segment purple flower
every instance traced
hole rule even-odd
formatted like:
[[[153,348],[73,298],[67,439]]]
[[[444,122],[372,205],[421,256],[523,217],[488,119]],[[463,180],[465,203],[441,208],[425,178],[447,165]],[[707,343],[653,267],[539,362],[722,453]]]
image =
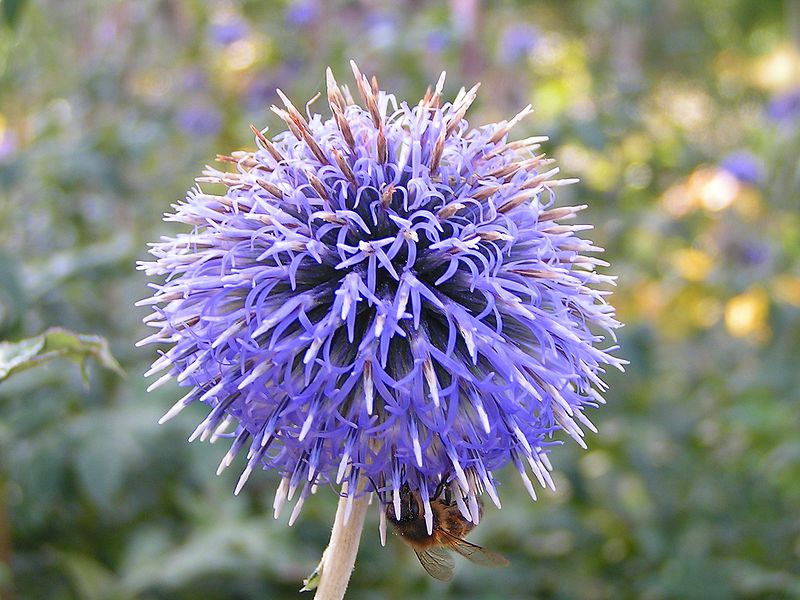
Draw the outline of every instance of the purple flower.
[[[736,231],[727,231],[722,239],[720,245],[723,255],[740,267],[749,268],[757,268],[767,266],[771,261],[773,254],[772,248],[768,240],[752,237],[748,238],[745,233]]]
[[[205,90],[207,86],[207,76],[204,70],[198,68],[194,68],[185,72],[183,76],[183,90],[186,92],[199,92]]]
[[[285,19],[288,24],[298,27],[308,26],[318,19],[319,15],[319,6],[315,0],[297,0],[289,5],[286,10]]]
[[[763,165],[757,157],[748,151],[737,151],[726,156],[720,163],[720,167],[735,177],[740,181],[747,184],[756,185],[762,181],[763,177]]]
[[[378,49],[383,49],[391,47],[395,42],[398,36],[400,28],[399,24],[394,15],[384,12],[379,12],[368,13],[364,23],[364,29],[366,32],[366,37],[371,47]]]
[[[619,325],[602,289],[615,278],[596,272],[598,247],[576,235],[587,226],[567,224],[583,206],[554,207],[556,188],[572,181],[551,179],[558,171],[537,150],[544,137],[509,142],[509,131],[531,111],[530,106],[508,121],[472,128],[464,118],[478,85],[443,103],[443,76],[423,101],[409,105],[376,88],[353,66],[364,108],[353,103],[328,72],[328,98],[333,117],[301,114],[281,93],[286,109],[273,108],[290,129],[269,139],[257,131],[257,151],[221,158],[237,164],[235,173],[208,169],[197,182],[228,186],[221,196],[196,187],[167,219],[189,225],[190,230],[152,245],[154,260],[139,267],[157,279],[152,297],[140,302],[155,307],[146,322],[158,331],[140,342],[168,344],[147,375],[167,370],[149,389],[174,379],[188,391],[162,419],[162,423],[196,401],[211,409],[189,439],[231,437],[232,446],[219,467],[224,470],[241,450],[249,459],[236,489],[237,493],[255,468],[274,469],[283,477],[275,498],[276,515],[286,500],[300,494],[290,522],[294,521],[305,498],[322,482],[345,483],[352,498],[360,476],[370,477],[384,506],[397,501],[404,482],[421,493],[431,527],[429,497],[442,479],[449,481],[464,517],[478,520],[477,495],[485,492],[499,505],[494,472],[511,462],[535,498],[529,470],[542,486],[552,486],[548,453],[562,431],[585,447],[582,426],[595,430],[584,412],[604,402],[601,375],[607,365],[623,366],[602,343]]]
[[[768,118],[775,122],[795,121],[800,115],[800,87],[775,95],[767,104],[766,111]]]
[[[222,118],[218,110],[212,106],[205,104],[200,103],[187,106],[181,109],[178,113],[176,119],[178,126],[185,132],[192,135],[203,136],[211,136],[215,135],[220,131],[222,124]]]
[[[10,130],[0,130],[0,163],[7,162],[15,155],[18,146],[16,134]]]
[[[451,42],[451,38],[447,29],[441,28],[437,28],[428,33],[425,40],[428,51],[435,54],[442,52],[447,49]]]
[[[509,64],[515,63],[527,57],[534,49],[538,43],[539,33],[535,27],[529,24],[521,23],[517,23],[509,26],[502,32],[498,46],[498,57],[502,63]]]
[[[770,259],[772,255],[772,250],[770,245],[766,241],[752,240],[744,241],[740,244],[738,257],[740,262],[745,266],[752,267],[757,267],[766,264]]]
[[[248,27],[246,22],[238,17],[232,16],[223,20],[212,22],[209,27],[209,36],[215,43],[226,46],[234,43],[244,38],[248,32]]]

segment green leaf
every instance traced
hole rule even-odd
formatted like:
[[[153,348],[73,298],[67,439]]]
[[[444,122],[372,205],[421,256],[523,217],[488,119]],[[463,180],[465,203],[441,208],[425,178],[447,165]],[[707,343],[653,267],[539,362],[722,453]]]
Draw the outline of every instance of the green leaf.
[[[14,370],[18,371],[33,366],[34,362],[46,343],[43,334],[32,338],[26,339],[19,342],[12,343],[6,342],[0,342],[0,381],[5,380]]]
[[[327,549],[326,547],[318,564],[315,568],[313,572],[303,579],[303,585],[300,589],[299,592],[313,591],[317,589],[322,573],[325,561]]]
[[[61,328],[52,328],[37,336],[16,342],[0,342],[0,382],[17,372],[34,367],[56,358],[66,358],[79,363],[85,379],[87,375],[85,369],[86,361],[90,358],[94,359],[102,366],[124,377],[125,373],[110,351],[107,340],[99,336],[80,334]]]

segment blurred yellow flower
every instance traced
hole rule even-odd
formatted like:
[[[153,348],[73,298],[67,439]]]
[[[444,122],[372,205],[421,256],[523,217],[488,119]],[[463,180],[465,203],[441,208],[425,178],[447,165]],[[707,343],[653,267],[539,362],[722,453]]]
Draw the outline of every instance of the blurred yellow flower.
[[[800,51],[792,44],[787,42],[778,46],[770,53],[757,59],[753,62],[751,78],[754,84],[768,91],[779,91],[795,85],[800,81]]]
[[[661,202],[668,214],[675,218],[680,218],[685,216],[697,208],[696,198],[691,194],[688,186],[683,183],[678,183],[667,188],[661,198]]]
[[[729,333],[736,337],[744,337],[754,335],[761,337],[768,333],[767,320],[769,309],[769,299],[765,291],[760,288],[753,288],[728,300],[725,307],[725,324]]]
[[[686,132],[692,137],[701,136],[708,126],[712,123],[716,113],[713,99],[710,95],[695,86],[688,85],[683,81],[672,78],[666,78],[657,85],[652,99],[655,104],[649,108],[656,111],[656,117],[662,120],[666,117],[672,125]]]
[[[264,35],[258,38],[246,37],[231,43],[217,53],[215,63],[216,77],[218,78],[220,87],[236,94],[242,94],[251,85],[254,72],[268,62],[274,49],[270,39]]]
[[[162,69],[135,70],[129,80],[130,91],[136,96],[151,100],[156,100],[169,96],[172,92],[175,83],[174,78],[167,76],[166,71]]]
[[[701,205],[707,210],[713,212],[718,212],[730,206],[740,191],[740,185],[736,177],[724,170],[713,167],[703,167],[696,170],[688,179],[688,186],[691,194],[697,197]]]
[[[713,260],[711,256],[700,250],[689,248],[683,248],[674,253],[672,260],[673,266],[680,276],[690,281],[697,282],[705,280],[708,276],[713,266]]]
[[[632,163],[645,162],[649,160],[653,154],[653,142],[645,133],[637,132],[625,136],[621,142],[620,147],[625,160]]]
[[[242,39],[234,42],[227,47],[224,51],[223,59],[226,68],[235,71],[244,71],[251,67],[255,62],[258,57],[258,48],[253,40],[249,39]]]
[[[761,193],[753,186],[741,184],[735,176],[724,170],[713,166],[700,166],[688,178],[673,185],[666,189],[661,199],[662,204],[667,212],[674,218],[681,218],[702,207],[710,213],[720,212],[732,206],[744,218],[752,221],[760,217],[763,211]]]

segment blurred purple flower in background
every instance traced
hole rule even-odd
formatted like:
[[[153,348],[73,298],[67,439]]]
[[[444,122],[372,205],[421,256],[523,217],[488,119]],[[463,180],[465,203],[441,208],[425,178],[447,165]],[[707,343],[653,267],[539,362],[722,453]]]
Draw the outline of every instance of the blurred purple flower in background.
[[[800,87],[798,87],[774,96],[767,105],[766,109],[766,113],[769,119],[776,122],[783,122],[797,119],[800,115]]]
[[[251,110],[263,109],[273,102],[277,97],[276,93],[278,86],[273,78],[267,73],[262,73],[254,78],[247,87],[244,94],[246,107]]]
[[[449,31],[444,28],[436,28],[427,34],[425,39],[427,51],[435,54],[439,53],[447,49],[451,42],[451,36]]]
[[[771,258],[773,253],[769,242],[758,240],[747,240],[741,242],[739,256],[740,262],[746,266],[753,267],[761,266],[767,263]]]
[[[535,48],[539,40],[539,30],[531,24],[523,23],[513,23],[505,28],[500,36],[497,49],[498,57],[501,63],[510,64],[517,62],[526,58]]]
[[[186,71],[183,76],[183,90],[187,92],[196,92],[206,89],[208,81],[206,72],[199,68],[194,68]]]
[[[209,26],[209,35],[212,41],[221,45],[229,45],[244,38],[248,33],[248,25],[241,17],[232,15],[216,21],[212,21]]]
[[[741,182],[753,185],[759,184],[763,179],[763,164],[755,155],[748,151],[738,151],[727,155],[720,163],[721,168],[735,177]]]
[[[608,264],[591,255],[602,250],[576,234],[587,227],[565,223],[585,206],[554,207],[556,188],[574,180],[552,180],[557,171],[538,149],[545,137],[509,142],[509,131],[532,110],[530,106],[510,120],[474,128],[463,117],[476,96],[478,85],[443,104],[444,76],[422,102],[409,105],[374,87],[353,65],[364,108],[352,103],[328,72],[328,96],[332,117],[306,116],[283,96],[285,108],[272,108],[290,127],[270,140],[256,131],[258,150],[222,158],[238,168],[236,172],[207,169],[198,182],[227,185],[223,196],[195,188],[167,219],[193,228],[151,246],[155,260],[139,267],[158,279],[153,296],[139,303],[155,306],[146,322],[158,332],[139,343],[170,343],[147,375],[167,370],[150,390],[174,378],[189,391],[161,420],[169,419],[193,402],[205,403],[211,410],[189,439],[232,437],[232,446],[219,467],[224,470],[242,449],[249,460],[236,488],[237,494],[255,468],[274,469],[283,477],[274,504],[276,516],[287,499],[299,495],[289,523],[294,522],[307,495],[323,483],[345,483],[352,499],[364,474],[375,483],[381,504],[398,510],[402,485],[420,491],[429,532],[432,526],[431,493],[446,479],[464,517],[477,522],[480,516],[478,495],[486,492],[499,507],[494,471],[512,462],[535,499],[529,471],[542,486],[553,487],[548,454],[560,429],[585,448],[582,427],[595,428],[583,412],[603,403],[605,366],[623,367],[605,343],[619,325],[602,289],[615,279],[594,269]]]
[[[367,13],[364,24],[364,28],[371,47],[378,49],[384,49],[392,46],[396,41],[399,29],[399,24],[395,16],[387,12],[381,11]]]
[[[5,162],[14,155],[17,149],[17,136],[13,131],[6,129],[0,132],[0,162]]]
[[[218,109],[206,103],[197,103],[186,106],[179,111],[176,117],[177,124],[181,130],[190,135],[205,136],[211,136],[215,135],[220,131],[222,124],[222,117]]]
[[[320,6],[316,0],[298,0],[289,4],[286,9],[285,16],[285,20],[287,24],[297,27],[309,26],[319,18],[320,10]]]
[[[757,231],[745,232],[734,228],[722,231],[719,243],[720,250],[724,257],[731,261],[739,267],[750,268],[756,268],[766,266],[771,260],[774,254],[770,241],[752,236],[759,235]]]

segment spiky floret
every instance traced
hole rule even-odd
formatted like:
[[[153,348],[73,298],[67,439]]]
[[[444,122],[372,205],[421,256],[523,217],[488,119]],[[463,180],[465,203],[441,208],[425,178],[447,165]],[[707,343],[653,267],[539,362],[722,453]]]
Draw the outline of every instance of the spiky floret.
[[[499,505],[493,472],[511,461],[535,498],[527,468],[542,486],[552,486],[547,452],[560,428],[584,446],[582,425],[594,430],[583,409],[603,402],[601,374],[606,365],[621,367],[622,361],[598,346],[619,325],[598,284],[612,283],[613,277],[596,273],[598,247],[575,234],[588,226],[562,224],[584,206],[554,207],[554,188],[572,181],[551,179],[558,171],[539,150],[542,136],[508,142],[508,132],[530,112],[530,106],[508,121],[471,128],[464,117],[479,87],[460,91],[453,102],[441,104],[444,78],[413,108],[381,90],[352,66],[365,109],[355,103],[347,87],[339,87],[328,69],[328,97],[332,118],[298,111],[281,93],[285,108],[272,107],[289,128],[271,140],[254,128],[258,150],[217,157],[236,166],[236,173],[207,169],[197,182],[227,185],[225,195],[212,195],[195,188],[167,219],[193,226],[193,231],[151,245],[155,260],[139,267],[163,280],[145,303],[155,308],[145,321],[159,331],[141,342],[171,343],[149,372],[167,371],[151,388],[173,378],[190,389],[164,417],[165,421],[194,401],[205,403],[211,410],[189,439],[233,438],[220,470],[246,447],[248,460],[236,492],[255,468],[275,468],[283,477],[275,499],[275,511],[300,491],[292,522],[307,495],[321,482],[348,483],[351,495],[361,474],[372,478],[384,503],[399,503],[399,490],[405,481],[427,499],[442,478],[449,478],[464,516],[478,520],[476,495],[485,492]]]

